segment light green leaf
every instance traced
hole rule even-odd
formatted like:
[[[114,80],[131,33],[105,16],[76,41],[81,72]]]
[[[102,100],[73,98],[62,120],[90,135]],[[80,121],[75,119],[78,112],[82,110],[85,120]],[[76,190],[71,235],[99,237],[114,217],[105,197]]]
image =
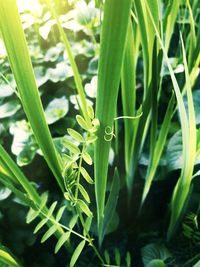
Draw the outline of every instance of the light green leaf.
[[[0,119],[1,119],[13,116],[20,108],[21,107],[18,100],[12,100],[10,101],[5,103],[1,105],[0,106]]]
[[[57,231],[58,227],[58,225],[54,224],[56,225],[51,226],[48,230],[43,236],[41,240],[41,243],[43,243],[51,236]]]
[[[62,191],[64,191],[64,186],[62,177],[61,172],[61,168],[58,154],[54,147],[51,135],[45,119],[42,103],[40,98],[32,65],[24,32],[22,26],[18,9],[16,1],[10,0],[2,0],[0,7],[0,26],[3,39],[6,49],[11,68],[15,78],[22,105],[30,123],[33,130],[34,134],[48,164],[54,175]]]
[[[83,177],[89,184],[93,184],[94,182],[84,167],[81,167],[80,171]]]
[[[77,115],[76,118],[77,121],[81,128],[85,130],[89,130],[90,127],[85,120],[81,115]]]
[[[77,141],[79,142],[83,142],[84,140],[82,136],[80,135],[82,134],[80,134],[76,131],[70,128],[68,128],[67,131],[69,135]]]
[[[76,248],[72,256],[70,263],[70,265],[68,266],[73,267],[74,267],[83,249],[85,245],[85,240],[83,240],[83,242],[82,240]]]
[[[141,255],[142,253],[142,260],[144,264],[145,267],[146,267],[154,260],[161,260],[162,262],[168,259],[172,256],[168,249],[163,245],[161,244],[157,244],[151,243],[142,248]],[[161,265],[161,267],[165,267],[167,265]],[[149,265],[153,267],[155,265]],[[156,264],[155,266],[157,266]]]
[[[64,212],[66,208],[66,206],[62,206],[57,213],[56,217],[56,221],[59,222],[62,217]]]
[[[14,91],[10,85],[9,84],[5,84],[1,83],[3,84],[0,83],[0,98],[2,98],[10,96],[14,93]]]
[[[90,198],[87,192],[81,184],[78,184],[78,188],[81,194],[86,201],[86,202],[90,203]]]
[[[65,116],[68,112],[69,108],[69,104],[67,99],[64,96],[60,98],[56,98],[51,101],[48,105],[45,110],[45,114],[46,118],[48,124],[52,124],[54,123]]]
[[[61,236],[56,244],[55,248],[54,253],[57,253],[64,244],[64,243],[68,241],[69,238],[71,233],[69,232],[65,232],[65,233],[61,235],[63,236]]]
[[[85,151],[82,155],[83,159],[88,165],[92,165],[93,162],[91,156]]]
[[[77,200],[77,204],[81,211],[85,213],[88,217],[92,217],[93,215],[88,206],[83,200],[79,199]]]
[[[11,190],[5,187],[0,187],[0,201],[7,199],[11,194]]]
[[[131,7],[132,1],[130,0],[123,1],[123,5],[121,0],[106,0],[104,4],[104,14],[101,34],[100,55],[98,71],[98,83],[96,107],[96,116],[100,122],[100,127],[98,131],[98,138],[95,143],[94,157],[95,173],[95,191],[97,206],[98,228],[100,229],[102,226],[104,215],[105,200],[107,180],[108,166],[108,161],[111,142],[105,141],[105,131],[106,127],[110,127],[112,129],[116,112],[117,100],[120,81],[121,70],[122,66],[126,44],[128,26],[131,13]]]

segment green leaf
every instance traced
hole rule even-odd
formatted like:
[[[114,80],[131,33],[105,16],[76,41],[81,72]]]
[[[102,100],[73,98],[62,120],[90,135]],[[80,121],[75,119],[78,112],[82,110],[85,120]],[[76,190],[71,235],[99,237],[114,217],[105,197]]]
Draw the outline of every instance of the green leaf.
[[[33,233],[36,234],[45,224],[46,226],[47,221],[48,223],[48,218],[45,218],[43,219],[39,222],[35,228]]]
[[[104,253],[105,260],[108,265],[110,264],[110,256],[107,250],[105,250]]]
[[[56,83],[60,81],[64,81],[68,78],[72,77],[72,71],[69,65],[65,62],[61,62],[57,64],[55,68],[48,68],[46,74],[49,79],[50,80],[55,83]]]
[[[14,75],[22,104],[25,112],[33,130],[34,134],[41,149],[47,162],[55,177],[61,189],[64,191],[64,186],[62,177],[61,172],[61,168],[58,155],[53,144],[52,138],[48,127],[46,121],[34,74],[28,49],[18,10],[16,1],[10,0],[2,0],[0,7],[0,26],[3,38],[11,68]]]
[[[68,112],[69,108],[69,104],[67,99],[64,96],[60,98],[54,98],[48,105],[45,110],[45,114],[46,118],[48,124],[52,124],[64,117]]]
[[[88,217],[92,217],[93,215],[86,203],[82,200],[80,199],[78,199],[77,202],[77,204],[81,211],[85,213]]]
[[[148,166],[148,168],[146,176],[145,184],[142,197],[142,204],[143,204],[146,198],[149,191],[158,166],[163,152],[165,146],[168,133],[174,108],[174,95],[172,95],[171,99],[170,99],[166,113],[160,131],[158,138],[155,143],[154,147],[152,148],[152,152],[151,161]]]
[[[159,259],[155,259],[151,261],[146,267],[167,267],[167,266],[164,262],[164,261]]]
[[[101,244],[108,229],[110,223],[114,215],[116,208],[118,200],[120,185],[119,174],[117,168],[115,168],[113,179],[109,195],[107,202],[106,202],[104,219],[101,231],[101,235],[99,238],[99,240],[100,244]]]
[[[70,263],[70,265],[68,266],[73,267],[74,267],[83,249],[85,245],[85,240],[83,240],[83,242],[82,240],[76,248],[72,256]]]
[[[54,224],[56,225],[51,226],[48,230],[43,236],[41,240],[41,243],[43,243],[51,236],[57,231],[58,227],[58,225]]]
[[[90,198],[87,192],[81,184],[78,184],[78,188],[81,194],[88,204],[89,202],[90,204]]]
[[[80,134],[76,131],[70,128],[68,128],[67,131],[69,135],[77,141],[79,142],[83,142],[84,140],[82,136],[80,135],[82,134]]]
[[[22,121],[18,121],[11,125],[10,129],[10,133],[14,136],[11,148],[12,153],[17,156],[17,163],[19,166],[23,166],[28,164],[32,161],[35,156],[37,152],[38,146],[34,138],[33,134],[29,125],[25,120],[20,120]]]
[[[90,230],[92,223],[92,219],[94,218],[90,217],[87,217],[86,222],[85,220],[84,231],[84,236],[87,236],[89,231],[90,231]]]
[[[161,244],[157,244],[151,243],[142,248],[141,255],[142,253],[142,260],[144,264],[145,267],[146,267],[154,260],[161,260],[162,262],[172,257],[171,253],[169,251],[165,246]],[[163,267],[167,265],[161,265]],[[151,265],[149,266],[153,266],[155,265]],[[157,266],[156,264],[155,266]]]
[[[100,229],[103,222],[106,190],[108,166],[108,162],[110,147],[110,142],[105,141],[105,131],[106,127],[110,127],[112,129],[116,112],[118,92],[119,88],[121,71],[126,43],[127,32],[130,16],[132,0],[127,0],[121,4],[121,0],[106,0],[104,6],[104,15],[101,35],[100,54],[98,74],[98,85],[96,105],[96,116],[100,122],[100,127],[98,131],[98,138],[95,143],[94,157],[95,173],[95,191],[97,206],[98,228]]]
[[[66,208],[66,206],[62,206],[57,213],[56,217],[56,221],[59,222],[62,217],[64,212]]]
[[[14,93],[14,91],[10,85],[8,84],[1,83],[3,84],[1,84],[0,82],[0,98],[2,98],[10,96]]]
[[[34,230],[34,234],[38,232],[48,221],[49,219],[52,215],[57,205],[57,201],[56,201],[54,202],[53,202],[49,209],[47,215],[46,213],[46,217],[43,219],[42,220],[35,228]]]
[[[90,119],[94,119],[94,110],[92,106],[90,105],[88,105],[88,112]]]
[[[85,150],[84,153],[82,155],[83,159],[88,165],[92,165],[93,162],[91,157]]]
[[[200,260],[197,262],[196,263],[193,267],[199,267],[200,265]]]
[[[65,242],[67,242],[69,238],[71,233],[69,232],[65,232],[65,233],[61,235],[63,236],[61,236],[56,244],[55,248],[54,253],[58,253],[58,252],[62,246],[63,246]]]
[[[127,252],[126,255],[126,265],[127,267],[131,267],[131,257],[130,252]]]
[[[49,193],[45,192],[41,195],[41,197],[40,210],[34,210],[35,209],[30,208],[29,212],[28,213],[26,218],[26,222],[29,224],[31,222],[37,217],[38,217],[40,213],[41,212],[39,211],[43,209],[47,202],[48,198],[48,194]]]
[[[79,217],[77,213],[76,215],[74,215],[71,219],[69,223],[69,228],[73,229],[76,224]]]
[[[15,267],[21,267],[23,266],[19,263],[18,262],[11,252],[5,247],[1,245],[0,246],[0,263],[2,267],[4,263],[6,265],[4,266]]]
[[[84,167],[81,167],[80,171],[84,179],[90,184],[94,184],[94,182]]]
[[[77,115],[76,118],[77,121],[81,128],[87,131],[88,129],[89,131],[90,125],[87,124],[87,123],[81,115]]]
[[[76,144],[72,143],[72,141],[70,141],[68,137],[70,136],[64,136],[64,137],[57,139],[55,139],[56,143],[57,141],[62,143],[60,144],[65,147],[67,149],[74,154],[78,155],[79,154],[81,153],[80,150]],[[62,150],[62,147],[61,148]]]
[[[115,259],[116,265],[120,266],[121,261],[121,257],[120,253],[118,249],[115,249],[114,252],[115,255]]]
[[[10,101],[5,103],[1,105],[0,106],[0,119],[1,119],[13,116],[20,108],[21,107],[18,100],[12,100]]]
[[[192,93],[194,105],[196,117],[196,124],[199,125],[200,125],[200,105],[199,107],[200,99],[200,90],[194,90]],[[186,109],[188,109],[188,104],[187,97],[184,97],[184,101]]]
[[[0,187],[0,201],[7,199],[11,194],[11,190],[5,187]]]

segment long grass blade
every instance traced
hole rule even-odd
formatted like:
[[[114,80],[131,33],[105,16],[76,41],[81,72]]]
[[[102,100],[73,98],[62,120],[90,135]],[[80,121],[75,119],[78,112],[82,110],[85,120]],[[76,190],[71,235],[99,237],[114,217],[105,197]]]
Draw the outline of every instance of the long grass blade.
[[[155,145],[154,149],[154,153],[151,160],[148,168],[146,177],[145,182],[145,184],[142,197],[142,203],[140,204],[143,204],[146,198],[149,191],[155,174],[161,157],[166,143],[166,140],[169,129],[174,108],[174,96],[173,94],[169,102],[168,107],[166,112],[165,117],[160,130],[159,136]]]
[[[41,101],[39,95],[29,54],[24,33],[23,30],[16,2],[15,0],[1,0],[0,5],[0,26],[2,33],[9,60],[17,85],[23,107],[30,123],[35,136],[47,162],[50,168],[54,174],[61,189],[64,190],[63,181],[61,174],[61,166],[58,154],[54,146],[45,118]]]
[[[165,48],[167,52],[170,44],[171,38],[171,37],[173,33],[174,26],[178,12],[181,2],[180,0],[176,0],[176,1],[171,0],[167,2],[169,3],[168,4],[165,13],[163,21],[163,31],[165,35]]]
[[[138,27],[134,21],[132,26],[132,22],[130,20],[128,31],[127,41],[124,59],[122,70],[121,87],[122,89],[121,94],[122,94],[123,114],[125,116],[134,117],[136,114],[136,67],[139,50],[139,46],[140,42]],[[125,159],[125,163],[126,173],[128,173],[130,166],[132,152],[131,149],[133,147],[132,143],[134,142],[136,133],[135,120],[129,119],[124,119],[125,134],[124,139],[125,147],[124,145]],[[128,180],[128,175],[127,178]]]
[[[174,190],[172,199],[171,204],[171,216],[170,223],[168,231],[168,240],[174,233],[181,215],[183,211],[184,205],[189,195],[190,187],[194,165],[196,153],[196,127],[194,106],[193,103],[190,79],[184,46],[183,44],[182,35],[181,40],[182,45],[184,66],[185,70],[185,74],[187,86],[186,85],[188,104],[188,118],[187,115],[186,110],[184,105],[183,98],[172,68],[168,58],[166,49],[165,48],[155,24],[153,17],[148,7],[148,12],[150,16],[163,52],[163,54],[167,64],[174,89],[177,101],[180,118],[182,132],[183,152],[183,165],[179,179]]]
[[[106,0],[104,6],[104,17],[101,36],[100,57],[98,76],[98,86],[96,108],[96,116],[100,122],[100,128],[98,132],[98,138],[95,145],[95,188],[97,205],[98,223],[99,231],[101,231],[104,215],[105,198],[107,179],[109,153],[111,142],[109,131],[112,132],[114,119],[116,112],[116,108],[120,77],[126,41],[127,30],[130,16],[131,0],[128,0],[121,5],[121,0]]]
[[[183,56],[183,59],[185,71],[186,84],[188,104],[188,126],[189,126],[188,130],[189,140],[187,150],[183,155],[187,162],[183,167],[181,175],[175,188],[173,194],[171,205],[171,216],[170,223],[168,231],[168,238],[170,238],[174,232],[177,226],[184,207],[187,199],[189,195],[193,172],[195,162],[196,154],[196,138],[197,140],[196,131],[196,123],[194,107],[192,95],[192,90],[190,80],[189,72],[187,63],[185,50],[182,37],[181,35],[181,40]]]

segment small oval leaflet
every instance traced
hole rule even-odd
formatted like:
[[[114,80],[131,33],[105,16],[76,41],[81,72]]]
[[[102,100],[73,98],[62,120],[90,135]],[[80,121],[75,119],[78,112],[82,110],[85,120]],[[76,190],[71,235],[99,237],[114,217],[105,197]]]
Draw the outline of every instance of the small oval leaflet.
[[[84,167],[81,167],[81,170],[80,170],[83,177],[88,183],[93,184],[94,182]]]
[[[85,202],[83,200],[79,199],[77,200],[77,204],[82,212],[84,212],[88,217],[92,217],[94,215],[92,213]]]
[[[69,267],[70,265],[70,267],[74,267],[76,262],[77,262],[78,259],[85,245],[86,241],[84,239],[83,242],[82,240],[76,248],[72,256],[70,263]]]
[[[80,134],[76,131],[74,129],[68,128],[67,131],[70,136],[74,139],[79,142],[84,142],[84,140],[82,136],[80,135],[82,134]]]
[[[90,198],[87,192],[81,184],[78,184],[78,188],[81,194],[86,201],[86,202],[90,203]]]
[[[83,159],[88,165],[92,165],[93,162],[91,156],[85,151],[82,155]]]
[[[41,243],[43,243],[50,237],[55,233],[58,228],[58,225],[54,225],[52,226],[48,229],[48,230],[43,236],[41,240]]]
[[[76,118],[77,121],[81,128],[82,128],[87,131],[88,131],[90,127],[89,127],[87,123],[83,117],[79,115],[77,115]]]

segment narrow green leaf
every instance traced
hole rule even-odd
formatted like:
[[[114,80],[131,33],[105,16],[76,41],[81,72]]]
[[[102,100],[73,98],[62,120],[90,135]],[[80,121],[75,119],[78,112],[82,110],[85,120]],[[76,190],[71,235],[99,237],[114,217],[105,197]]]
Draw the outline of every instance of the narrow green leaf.
[[[180,178],[179,179],[174,190],[171,203],[171,209],[172,207],[171,214],[170,223],[168,231],[168,238],[170,238],[175,231],[179,221],[180,216],[183,212],[185,204],[186,203],[190,193],[190,188],[195,161],[196,155],[196,143],[197,137],[196,124],[195,113],[192,95],[192,91],[191,84],[188,67],[186,58],[186,54],[182,37],[181,34],[181,40],[184,66],[185,70],[186,85],[188,104],[188,139],[187,146],[185,152],[183,149],[183,156],[185,163],[183,166]]]
[[[64,212],[66,208],[66,206],[62,206],[59,210],[56,216],[56,221],[59,222],[62,217]]]
[[[115,259],[116,265],[120,266],[121,260],[121,256],[119,251],[116,247],[114,251],[115,257]]]
[[[82,155],[83,159],[88,165],[92,165],[93,162],[91,156],[85,151]]]
[[[52,215],[56,207],[57,203],[57,201],[55,201],[50,207],[46,216],[35,228],[34,231],[34,233],[36,233],[47,223],[49,219]]]
[[[70,263],[69,267],[70,265],[70,267],[74,267],[83,249],[85,245],[85,241],[86,242],[84,239],[83,242],[82,240],[76,248],[72,256]]]
[[[165,11],[165,13],[163,21],[163,31],[165,34],[165,48],[167,52],[170,44],[171,38],[174,28],[174,26],[179,9],[180,3],[181,5],[181,0],[175,0],[177,1],[170,0],[172,1],[168,1],[168,3],[167,7]]]
[[[101,231],[101,235],[99,238],[99,243],[101,244],[103,240],[109,225],[109,224],[111,221],[115,212],[118,200],[120,185],[119,174],[117,168],[115,168],[113,179],[110,192],[108,198],[107,202],[106,202],[104,219]]]
[[[35,228],[33,233],[35,234],[48,222],[48,218],[45,218],[43,219],[39,222]]]
[[[35,136],[47,162],[49,166],[54,174],[61,189],[64,190],[63,180],[61,174],[61,168],[59,160],[58,155],[53,144],[49,129],[46,122],[44,113],[41,101],[39,95],[29,54],[28,49],[19,14],[15,0],[2,0],[0,7],[0,26],[4,42],[7,52],[12,71],[14,75],[17,85],[23,107],[28,118],[32,128]]]
[[[67,242],[69,238],[71,233],[69,232],[65,232],[60,238],[56,244],[54,253],[58,253],[58,252],[62,246],[63,246],[65,242]]]
[[[120,80],[121,71],[125,49],[127,32],[130,16],[132,0],[127,0],[121,4],[121,0],[106,0],[104,6],[104,15],[101,35],[100,54],[98,74],[98,85],[96,105],[96,116],[100,122],[100,127],[98,131],[98,138],[95,143],[94,159],[95,169],[95,190],[97,206],[98,224],[98,228],[100,229],[103,222],[104,215],[105,197],[107,180],[108,162],[110,147],[110,142],[105,140],[105,131],[108,126],[112,129],[116,110],[118,92]]]
[[[64,146],[71,152],[74,154],[78,154],[76,155],[80,154],[80,149],[77,147],[79,146],[77,146],[71,142],[66,138],[62,138],[62,141],[61,141]]]
[[[77,115],[76,118],[77,121],[81,128],[87,131],[88,129],[89,131],[90,125],[88,125],[88,124],[81,115]]]
[[[39,216],[40,212],[46,204],[48,199],[48,194],[49,193],[45,192],[41,195],[41,201],[40,210],[33,210],[31,207],[28,213],[26,218],[26,222],[29,224],[31,222],[37,217]]]
[[[81,194],[88,204],[89,202],[90,204],[90,198],[87,192],[81,184],[78,184],[78,188]]]
[[[126,265],[127,267],[131,267],[131,257],[130,252],[127,252],[126,255]]]
[[[49,238],[57,231],[58,227],[57,225],[52,225],[54,226],[51,226],[48,230],[43,236],[41,240],[41,243],[43,243]]]
[[[82,136],[80,135],[82,134],[80,134],[76,131],[70,128],[68,128],[67,131],[69,135],[77,141],[79,142],[83,142],[84,140]]]
[[[174,96],[173,94],[169,102],[167,110],[165,116],[164,120],[161,127],[158,139],[155,145],[151,163],[148,168],[146,177],[145,182],[144,191],[143,189],[142,204],[143,204],[150,189],[150,188],[152,181],[157,169],[162,153],[165,146],[167,136],[169,129],[170,124],[174,106]]]
[[[73,216],[69,223],[69,228],[72,229],[73,229],[77,222],[79,217],[78,214],[77,214]]]
[[[85,213],[88,217],[92,217],[93,215],[91,211],[87,205],[83,200],[79,199],[77,200],[77,204],[81,211]]]
[[[134,21],[133,26],[132,23],[130,19],[128,31],[127,41],[124,59],[122,70],[122,76],[121,83],[122,93],[123,115],[133,117],[136,113],[135,103],[136,105],[136,65],[139,49],[139,41],[140,39],[138,33],[138,27]],[[133,152],[131,151],[132,143],[134,143],[136,131],[133,130],[135,125],[134,120],[130,119],[124,119],[125,133],[124,137],[125,139],[125,144],[124,148],[125,152],[125,164],[126,172],[128,173],[130,162],[132,159],[131,155]]]
[[[22,267],[22,265],[18,263],[14,256],[11,253],[7,248],[1,245],[0,246],[0,263],[1,265],[4,264],[7,266],[12,267]]]
[[[80,171],[83,177],[89,184],[93,184],[94,182],[84,167],[81,167]]]

